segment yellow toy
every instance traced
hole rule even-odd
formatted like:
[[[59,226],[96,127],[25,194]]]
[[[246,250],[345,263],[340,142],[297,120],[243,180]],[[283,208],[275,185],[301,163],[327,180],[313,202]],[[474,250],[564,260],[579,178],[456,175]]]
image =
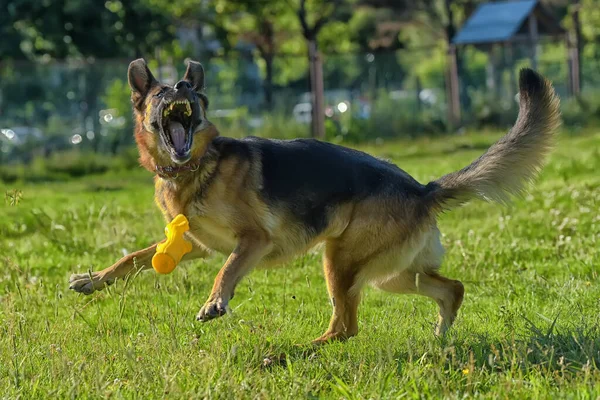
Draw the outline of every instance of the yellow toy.
[[[185,215],[179,214],[165,227],[165,234],[168,238],[157,245],[156,252],[152,259],[152,266],[159,274],[167,274],[172,272],[185,254],[192,250],[192,244],[184,239],[183,234],[189,230],[189,223]]]

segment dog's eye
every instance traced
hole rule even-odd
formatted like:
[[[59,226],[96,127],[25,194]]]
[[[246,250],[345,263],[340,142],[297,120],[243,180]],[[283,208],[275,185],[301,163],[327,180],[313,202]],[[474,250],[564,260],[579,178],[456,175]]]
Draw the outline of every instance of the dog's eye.
[[[157,93],[156,92],[155,97],[160,98],[162,98],[164,95],[165,91],[166,90],[162,89]]]

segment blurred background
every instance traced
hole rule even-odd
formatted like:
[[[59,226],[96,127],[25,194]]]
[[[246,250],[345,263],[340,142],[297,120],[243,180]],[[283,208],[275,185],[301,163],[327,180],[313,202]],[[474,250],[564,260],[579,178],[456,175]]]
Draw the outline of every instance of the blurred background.
[[[468,130],[509,127],[518,111],[517,83],[519,67],[532,66],[552,80],[561,96],[565,126],[576,131],[600,116],[600,0],[521,0],[494,2],[475,0],[176,0],[5,0],[0,3],[0,177],[3,181],[47,179],[50,172],[71,176],[103,171],[116,165],[126,169],[137,167],[126,71],[130,60],[144,56],[158,80],[172,84],[183,74],[186,59],[200,60],[206,68],[206,91],[210,100],[210,118],[224,135],[239,137],[249,135],[278,138],[315,137],[342,143],[372,142],[377,145],[394,138],[463,133]]]

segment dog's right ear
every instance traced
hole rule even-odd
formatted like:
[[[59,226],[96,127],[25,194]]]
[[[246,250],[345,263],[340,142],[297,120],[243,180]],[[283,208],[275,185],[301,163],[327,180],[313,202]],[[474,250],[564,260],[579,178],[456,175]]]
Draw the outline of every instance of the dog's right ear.
[[[128,78],[129,84],[132,90],[132,100],[137,107],[141,101],[145,98],[152,86],[158,83],[152,74],[144,59],[140,58],[131,62],[128,69]]]

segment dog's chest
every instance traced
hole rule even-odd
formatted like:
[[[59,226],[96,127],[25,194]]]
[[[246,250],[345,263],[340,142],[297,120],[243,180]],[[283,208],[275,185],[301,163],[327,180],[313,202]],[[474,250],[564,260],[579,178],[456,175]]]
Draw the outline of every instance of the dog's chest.
[[[203,199],[198,201],[189,203],[185,211],[190,223],[190,229],[189,234],[194,240],[206,247],[224,253],[230,253],[235,247],[237,243],[237,239],[233,224],[235,217],[235,211],[232,206],[223,201],[212,201],[209,199]]]
[[[210,197],[199,196],[197,188],[191,187],[181,188],[177,190],[157,181],[156,188],[156,202],[167,220],[172,220],[177,214],[183,214],[188,218],[190,225],[189,237],[198,244],[213,250],[225,253],[231,252],[236,244],[236,236],[231,226],[233,210],[226,202],[218,202]]]
[[[236,235],[231,228],[214,218],[200,216],[190,217],[190,229],[189,234],[192,239],[203,246],[216,251],[226,254],[232,253],[237,243]]]

